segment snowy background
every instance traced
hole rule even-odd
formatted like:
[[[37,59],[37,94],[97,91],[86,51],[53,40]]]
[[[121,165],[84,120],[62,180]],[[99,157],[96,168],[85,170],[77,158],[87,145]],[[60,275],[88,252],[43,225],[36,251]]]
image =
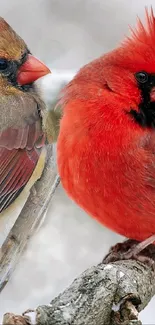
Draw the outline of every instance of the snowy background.
[[[61,82],[61,78],[67,81],[82,65],[116,46],[128,31],[128,24],[134,25],[137,13],[140,17],[144,17],[144,6],[150,6],[152,1],[146,0],[110,0],[108,3],[104,0],[1,0],[1,14],[24,39],[33,53],[50,66],[54,72],[52,76],[53,83],[48,83],[48,77],[43,80],[43,86],[48,86],[48,94],[46,90],[44,95],[54,94]],[[51,299],[70,284],[75,277],[88,267],[101,261],[108,248],[122,238],[106,229],[88,216],[70,200],[69,200],[61,187],[59,187],[50,205],[44,225],[40,229],[31,240],[12,277],[7,285],[0,295],[0,320],[4,312],[10,311],[19,313],[30,307],[35,307],[39,304],[49,303]],[[143,324],[155,324],[155,318],[154,299],[141,315]]]

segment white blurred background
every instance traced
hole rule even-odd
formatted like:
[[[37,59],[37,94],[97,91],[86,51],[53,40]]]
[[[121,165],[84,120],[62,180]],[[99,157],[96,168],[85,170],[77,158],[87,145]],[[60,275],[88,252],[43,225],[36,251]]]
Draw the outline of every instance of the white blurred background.
[[[108,2],[103,0],[1,0],[1,14],[24,39],[33,53],[51,67],[53,75],[44,79],[43,83],[46,99],[54,97],[62,82],[67,82],[80,67],[84,64],[116,46],[128,32],[128,25],[135,25],[136,15],[144,18],[144,6],[153,5],[153,1],[147,0],[112,0]],[[50,302],[52,298],[69,285],[75,277],[88,267],[101,261],[108,248],[122,238],[106,229],[88,216],[69,200],[61,187],[59,187],[50,205],[44,225],[40,229],[31,240],[11,279],[0,295],[0,319],[6,311],[19,313],[30,307],[35,307],[39,304],[45,304]],[[140,316],[144,324],[155,324],[154,299]]]

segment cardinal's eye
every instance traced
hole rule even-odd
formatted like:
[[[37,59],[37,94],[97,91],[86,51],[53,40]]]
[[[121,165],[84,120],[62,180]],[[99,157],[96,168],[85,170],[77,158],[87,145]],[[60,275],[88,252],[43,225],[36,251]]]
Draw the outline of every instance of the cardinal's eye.
[[[3,71],[1,70],[6,70],[8,66],[8,63],[6,59],[0,59],[0,70]]]
[[[147,82],[148,80],[148,74],[147,73],[142,71],[143,72],[139,72],[135,74],[135,76],[138,82],[143,84]]]

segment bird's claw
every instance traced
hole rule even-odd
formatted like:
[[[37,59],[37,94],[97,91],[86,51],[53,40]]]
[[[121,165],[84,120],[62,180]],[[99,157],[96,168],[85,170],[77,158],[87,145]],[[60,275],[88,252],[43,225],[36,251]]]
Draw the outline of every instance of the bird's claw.
[[[141,252],[139,253],[141,254],[136,254],[136,248],[139,243],[138,241],[132,240],[128,240],[122,243],[119,243],[112,247],[109,252],[105,257],[102,262],[107,264],[108,263],[109,263],[121,260],[128,260],[130,259],[138,261],[150,267],[155,271],[155,245],[150,245]]]

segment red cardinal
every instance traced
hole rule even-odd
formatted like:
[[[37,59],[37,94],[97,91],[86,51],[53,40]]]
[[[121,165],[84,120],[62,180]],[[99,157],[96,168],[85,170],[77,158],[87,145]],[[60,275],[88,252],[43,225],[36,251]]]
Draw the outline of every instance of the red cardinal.
[[[61,103],[63,107],[63,115],[60,126],[60,131],[57,150],[59,171],[62,183],[69,196],[86,211],[101,223],[114,231],[131,239],[142,241],[146,239],[143,246],[144,247],[155,240],[155,19],[152,9],[150,14],[146,12],[147,24],[145,28],[139,19],[138,28],[132,32],[132,36],[128,38],[116,49],[106,54],[83,67],[65,89],[61,99]]]
[[[44,104],[39,95],[34,85],[34,81],[50,72],[48,68],[31,54],[24,42],[1,17],[0,20],[0,116],[1,114],[0,123],[0,212],[6,209],[19,195],[27,184],[27,193],[35,181],[41,174],[45,160],[45,152],[43,149],[45,145],[45,136],[42,127],[42,113],[45,108]],[[29,186],[27,181],[30,181]],[[38,168],[36,171],[36,165]]]

